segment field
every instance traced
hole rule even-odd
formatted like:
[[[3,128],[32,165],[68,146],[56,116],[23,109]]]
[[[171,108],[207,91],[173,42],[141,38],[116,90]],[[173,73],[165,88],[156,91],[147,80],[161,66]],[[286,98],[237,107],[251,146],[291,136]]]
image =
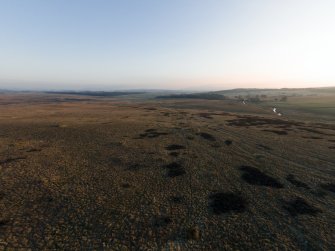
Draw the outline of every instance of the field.
[[[271,100],[260,104],[243,104],[237,100],[149,99],[135,97],[98,97],[68,94],[8,93],[0,96],[0,250],[28,249],[35,250],[242,250],[335,250],[335,148],[334,99],[330,96],[321,98],[290,97],[278,106],[285,115],[280,117],[273,113]]]
[[[269,106],[277,107],[285,111],[287,110],[289,114],[292,114],[292,118],[302,117],[303,119],[316,120],[322,120],[331,122],[335,122],[335,94],[330,96],[315,96],[309,97],[311,96],[295,97],[289,97],[286,102],[266,102],[266,105]]]

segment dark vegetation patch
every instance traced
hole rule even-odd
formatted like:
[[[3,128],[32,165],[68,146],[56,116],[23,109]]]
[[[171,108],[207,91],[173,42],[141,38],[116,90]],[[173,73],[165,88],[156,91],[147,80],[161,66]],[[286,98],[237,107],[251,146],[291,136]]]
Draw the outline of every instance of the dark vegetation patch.
[[[255,157],[257,160],[260,160],[265,158],[266,157],[262,154],[256,154]]]
[[[129,183],[123,183],[120,185],[124,188],[130,188],[131,187]]]
[[[216,193],[209,196],[210,202],[209,201],[209,206],[213,213],[218,215],[229,212],[233,211],[234,212],[241,212],[245,211],[247,203],[244,198],[237,194],[231,193]]]
[[[9,220],[5,219],[0,219],[0,227],[6,226],[9,222]]]
[[[228,112],[219,112],[221,113],[217,113],[216,115],[229,116],[233,116],[233,114]]]
[[[6,164],[17,161],[18,160],[23,160],[27,158],[24,156],[21,157],[11,157],[4,160],[0,161],[0,165],[5,164]]]
[[[294,129],[288,128],[284,129],[287,131],[294,131]]]
[[[330,146],[327,148],[331,149],[335,149],[335,146]]]
[[[234,142],[231,140],[225,140],[225,144],[228,146],[229,146]]]
[[[104,123],[100,123],[103,125],[113,124],[113,122],[102,122]]]
[[[122,145],[122,143],[120,142],[111,142],[104,145],[107,147],[121,147]]]
[[[335,131],[335,125],[333,124],[317,123],[315,123],[315,127],[320,129],[324,129],[333,130]]]
[[[27,152],[29,153],[30,152],[39,152],[42,150],[40,149],[35,148],[31,148],[26,151]]]
[[[258,147],[262,149],[270,151],[271,150],[273,150],[271,148],[262,144],[257,144]]]
[[[48,195],[43,198],[45,201],[46,202],[48,202],[49,203],[54,201],[54,198],[52,196]]]
[[[305,131],[313,133],[323,135],[332,136],[335,134],[330,134],[317,130],[309,128],[303,127],[298,127],[299,130]]]
[[[110,164],[113,164],[118,165],[122,163],[122,160],[119,158],[115,157],[111,157],[108,159]]]
[[[320,198],[322,198],[326,196],[328,194],[323,190],[318,188],[315,190],[310,192]]]
[[[235,126],[255,126],[272,125],[276,125],[289,127],[294,126],[299,126],[304,125],[303,123],[294,121],[289,121],[278,119],[270,118],[266,118],[254,116],[237,116],[237,118],[236,119],[228,120],[228,125]]]
[[[182,145],[176,144],[172,144],[166,147],[165,148],[165,149],[170,151],[175,150],[187,149],[186,148],[186,147]]]
[[[176,204],[180,204],[184,202],[184,198],[180,196],[171,196],[170,199],[170,201]]]
[[[303,214],[315,216],[316,214],[321,212],[321,210],[307,203],[308,202],[301,198],[299,198],[294,199],[294,200],[286,202],[285,203],[283,206],[284,209],[288,211],[291,216],[295,216]]]
[[[297,187],[301,187],[307,189],[309,189],[309,186],[305,183],[296,179],[294,175],[290,174],[285,178],[290,182],[290,183]]]
[[[145,132],[156,132],[157,130],[158,129],[151,128],[150,129],[146,129]]]
[[[287,135],[288,134],[287,131],[279,130],[275,130],[265,129],[261,131],[271,132],[279,135]]]
[[[179,156],[180,153],[178,152],[170,152],[169,155],[172,156],[176,157]]]
[[[254,185],[271,187],[276,188],[283,188],[283,185],[278,181],[274,178],[262,172],[256,168],[255,167],[247,166],[242,166],[241,165],[240,170],[244,172],[241,177],[244,180],[248,183]]]
[[[275,128],[284,129],[290,130],[292,129],[287,129],[291,127],[285,124],[283,125],[278,125],[274,126]]]
[[[150,111],[157,110],[157,108],[152,107],[148,107],[143,109]]]
[[[212,135],[208,133],[202,132],[200,133],[198,133],[196,134],[207,140],[212,141],[216,141],[215,137]]]
[[[302,138],[311,139],[322,139],[324,138],[312,136],[302,136]]]
[[[86,99],[80,98],[82,99],[76,98],[64,98],[64,100],[63,98],[64,102],[80,102],[87,101],[91,101],[91,99]]]
[[[325,190],[335,193],[335,183],[329,183],[325,184],[321,184],[320,187]]]
[[[154,219],[154,226],[157,227],[165,227],[169,225],[171,222],[172,224],[172,219],[170,217],[166,216],[160,216],[162,217],[158,217]]]
[[[330,142],[335,142],[335,140],[327,140]]]
[[[164,167],[168,170],[167,175],[172,178],[186,174],[186,173],[185,169],[181,166],[182,165],[176,162],[173,162],[169,164],[164,166]]]
[[[194,137],[192,136],[187,136],[187,139],[190,140],[194,140]]]
[[[213,119],[213,116],[212,118],[210,113],[199,113],[198,116],[204,118],[209,119]]]
[[[45,204],[45,205],[53,202],[54,200],[54,199],[51,195],[47,194],[42,195],[39,199],[38,197],[37,201],[38,203]]]
[[[142,167],[140,164],[137,163],[129,165],[128,170],[131,171],[137,171],[141,169]]]
[[[222,146],[220,144],[216,143],[214,144],[212,144],[211,147],[216,148],[220,148]]]
[[[168,133],[162,132],[157,132],[157,129],[147,129],[145,132],[145,133],[140,134],[140,138],[154,138],[158,137],[162,135],[168,135]]]

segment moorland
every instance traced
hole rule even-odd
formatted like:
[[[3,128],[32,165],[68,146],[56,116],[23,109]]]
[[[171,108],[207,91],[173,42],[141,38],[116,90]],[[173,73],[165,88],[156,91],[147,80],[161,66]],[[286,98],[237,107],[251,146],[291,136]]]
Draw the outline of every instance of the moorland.
[[[21,249],[42,250],[293,250],[335,250],[335,244],[335,88],[324,89],[247,90],[243,89],[201,94],[155,94],[142,92],[112,94],[76,93],[1,92],[0,99],[0,249],[9,250]],[[273,112],[274,106],[283,115]]]

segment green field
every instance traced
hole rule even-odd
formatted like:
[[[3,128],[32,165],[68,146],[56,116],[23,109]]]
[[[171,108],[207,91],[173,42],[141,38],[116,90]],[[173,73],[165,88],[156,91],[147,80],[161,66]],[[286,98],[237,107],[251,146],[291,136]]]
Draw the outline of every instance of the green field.
[[[300,117],[308,118],[312,120],[318,120],[318,119],[330,121],[334,121],[335,117],[335,95],[333,96],[315,96],[289,97],[286,101],[282,102],[274,101],[269,101],[261,103],[261,106],[268,107],[276,107],[280,110],[285,114],[299,118]]]

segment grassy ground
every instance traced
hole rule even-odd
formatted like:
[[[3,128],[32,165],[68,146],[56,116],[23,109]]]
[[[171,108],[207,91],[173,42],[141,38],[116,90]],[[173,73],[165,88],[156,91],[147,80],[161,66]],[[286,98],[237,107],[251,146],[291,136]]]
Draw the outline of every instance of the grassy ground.
[[[124,250],[253,250],[275,249],[284,250],[331,250],[335,249],[334,238],[335,174],[334,170],[335,130],[333,123],[307,122],[274,115],[271,110],[253,104],[248,106],[232,101],[207,101],[201,100],[183,101],[141,101],[118,99],[83,98],[78,96],[44,96],[30,94],[0,97],[0,249],[38,249],[85,250],[89,249]]]
[[[280,110],[285,114],[289,114],[291,118],[297,118],[301,117],[302,118],[316,121],[317,120],[321,120],[335,122],[335,95],[333,96],[316,96],[288,97],[287,101],[281,102],[275,101],[270,101],[260,104],[265,107],[276,107]]]
[[[326,122],[335,122],[335,87],[329,87],[327,88],[317,88],[295,89],[238,89],[215,92],[217,94],[223,95],[231,99],[240,100],[245,99],[250,101],[248,105],[253,105],[270,110],[274,107],[279,108],[283,114],[291,119],[298,119],[310,121],[316,121],[320,120]],[[251,102],[256,97],[262,102]],[[280,101],[284,98],[288,99],[285,101]]]

